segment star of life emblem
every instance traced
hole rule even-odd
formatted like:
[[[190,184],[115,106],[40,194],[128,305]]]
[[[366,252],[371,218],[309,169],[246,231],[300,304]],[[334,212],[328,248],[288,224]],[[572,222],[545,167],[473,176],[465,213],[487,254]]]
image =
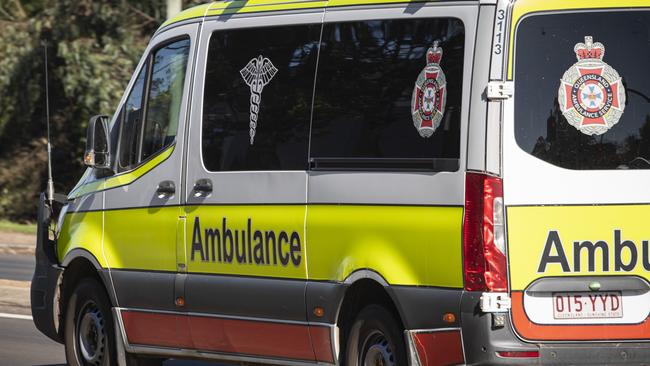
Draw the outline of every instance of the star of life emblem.
[[[444,73],[440,66],[440,62],[442,58],[443,52],[442,48],[438,46],[438,40],[427,52],[427,64],[418,77],[412,95],[411,111],[414,125],[421,137],[426,138],[432,136],[435,131],[439,126],[444,114],[447,94],[446,89],[446,78]]]
[[[600,135],[605,133],[617,123],[623,114],[625,106],[625,90],[620,77],[616,70],[603,61],[605,50],[604,44],[598,42],[594,43],[592,36],[585,36],[585,43],[577,43],[574,48],[578,61],[565,72],[562,78],[558,93],[558,101],[563,114],[569,123],[581,132],[587,135]]]
[[[250,144],[253,145],[255,137],[260,107],[263,88],[267,85],[276,74],[278,70],[269,59],[260,55],[256,58],[254,58],[239,72],[246,83],[250,88],[251,93],[250,102],[250,117],[249,126]]]

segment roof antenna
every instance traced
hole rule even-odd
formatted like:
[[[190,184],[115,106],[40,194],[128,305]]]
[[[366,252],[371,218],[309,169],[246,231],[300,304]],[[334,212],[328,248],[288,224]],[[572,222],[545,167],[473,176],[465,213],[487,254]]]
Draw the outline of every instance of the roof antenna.
[[[49,99],[49,93],[48,70],[48,56],[47,47],[48,45],[47,40],[43,39],[42,43],[44,47],[45,73],[46,108],[47,137],[47,145],[48,177],[46,192],[47,198],[50,203],[50,207],[52,206],[54,199],[54,186],[52,174],[51,152],[50,133],[50,122]]]

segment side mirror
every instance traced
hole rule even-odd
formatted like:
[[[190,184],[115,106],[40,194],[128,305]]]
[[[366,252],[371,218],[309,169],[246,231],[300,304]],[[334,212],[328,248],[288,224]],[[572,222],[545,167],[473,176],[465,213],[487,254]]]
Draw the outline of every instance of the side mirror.
[[[102,169],[110,169],[111,165],[109,147],[109,117],[104,115],[99,115],[91,118],[88,125],[86,150],[84,156],[84,164],[90,167]]]

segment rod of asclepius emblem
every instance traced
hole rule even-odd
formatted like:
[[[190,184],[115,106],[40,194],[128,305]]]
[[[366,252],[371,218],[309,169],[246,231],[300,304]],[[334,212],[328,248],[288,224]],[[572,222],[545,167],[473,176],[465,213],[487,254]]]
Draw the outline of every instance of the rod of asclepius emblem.
[[[257,126],[263,88],[268,84],[278,71],[278,70],[269,59],[260,55],[256,58],[254,58],[239,72],[246,83],[250,88],[251,93],[250,102],[250,121],[249,123],[250,129],[249,133],[250,137],[250,144],[253,145]]]

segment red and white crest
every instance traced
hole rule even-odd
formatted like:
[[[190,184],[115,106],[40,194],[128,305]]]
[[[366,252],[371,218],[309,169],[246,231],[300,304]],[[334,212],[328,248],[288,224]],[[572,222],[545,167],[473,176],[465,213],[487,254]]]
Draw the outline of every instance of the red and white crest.
[[[603,61],[605,46],[599,42],[593,43],[593,37],[587,36],[584,43],[577,43],[574,48],[578,61],[563,74],[558,93],[558,101],[562,112],[569,123],[581,132],[588,135],[600,135],[605,133],[619,121],[624,111],[625,105],[625,90],[620,77],[616,70]]]
[[[444,114],[447,94],[446,89],[446,78],[444,73],[439,64],[442,58],[443,50],[438,45],[438,41],[435,41],[433,47],[427,51],[427,64],[418,77],[412,95],[411,109],[413,122],[421,137],[427,138],[431,136],[439,126]]]

